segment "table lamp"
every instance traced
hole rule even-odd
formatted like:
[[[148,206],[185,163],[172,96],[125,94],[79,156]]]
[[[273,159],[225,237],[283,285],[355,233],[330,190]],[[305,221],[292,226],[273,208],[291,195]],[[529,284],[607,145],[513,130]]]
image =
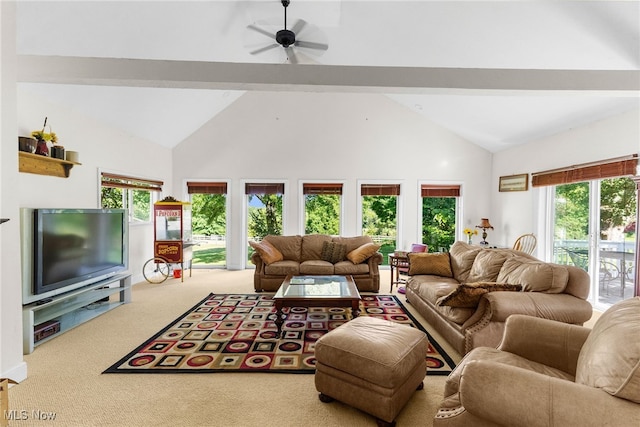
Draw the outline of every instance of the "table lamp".
[[[490,223],[488,218],[481,218],[481,223],[475,227],[482,229],[483,233],[482,234],[482,241],[479,243],[482,245],[488,245],[488,243],[486,240],[487,234],[486,230],[488,229],[492,229],[493,230],[494,228]]]

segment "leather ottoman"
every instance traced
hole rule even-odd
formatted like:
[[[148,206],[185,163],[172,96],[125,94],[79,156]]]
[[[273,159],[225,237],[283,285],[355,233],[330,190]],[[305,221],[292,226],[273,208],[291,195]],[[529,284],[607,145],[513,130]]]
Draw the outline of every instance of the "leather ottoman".
[[[379,426],[394,426],[396,417],[408,401],[416,389],[422,389],[427,367],[425,359],[428,345],[427,335],[416,328],[380,319],[365,316],[356,318],[324,335],[317,342],[315,348],[316,365],[315,384],[321,401],[329,402],[335,399],[377,417]]]

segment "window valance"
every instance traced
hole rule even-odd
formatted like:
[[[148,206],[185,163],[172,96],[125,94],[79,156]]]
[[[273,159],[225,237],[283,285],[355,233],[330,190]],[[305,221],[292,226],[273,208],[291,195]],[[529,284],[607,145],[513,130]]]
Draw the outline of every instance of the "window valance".
[[[426,184],[422,184],[421,187],[421,197],[460,197],[460,185],[442,185]]]
[[[571,166],[532,174],[532,186],[537,187],[541,186],[560,185],[599,179],[636,175],[638,162],[638,155],[634,154],[629,156],[611,159],[595,162]]]
[[[341,195],[343,188],[343,184],[339,183],[303,183],[303,194],[308,195]]]
[[[361,184],[361,196],[400,196],[400,184]]]
[[[104,187],[123,188],[152,191],[162,192],[163,181],[151,180],[117,174],[102,172],[101,175],[101,185]]]
[[[262,194],[284,194],[284,183],[246,183],[245,188],[245,194],[249,195]]]
[[[189,194],[227,194],[227,182],[187,182],[187,188]]]

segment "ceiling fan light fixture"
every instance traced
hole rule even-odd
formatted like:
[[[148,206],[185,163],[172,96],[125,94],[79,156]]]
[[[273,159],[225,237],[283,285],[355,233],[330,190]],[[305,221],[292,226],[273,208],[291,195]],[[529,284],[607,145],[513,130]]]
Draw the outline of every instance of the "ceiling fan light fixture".
[[[256,44],[246,44],[251,47],[250,53],[254,55],[271,50],[280,46],[284,48],[287,58],[290,63],[298,63],[294,49],[301,49],[300,53],[305,53],[308,51],[312,54],[320,55],[328,49],[328,44],[316,41],[305,40],[308,35],[314,31],[313,26],[301,19],[297,19],[290,29],[288,29],[287,22],[287,8],[290,4],[290,0],[281,0],[284,11],[284,28],[274,33],[267,29],[256,23],[247,26],[247,29],[254,33],[271,38],[271,44],[256,48]],[[301,40],[298,36],[303,33]],[[273,44],[274,38],[276,43]]]
[[[279,30],[276,34],[276,42],[286,48],[295,43],[295,35],[292,31],[285,29],[281,30]]]

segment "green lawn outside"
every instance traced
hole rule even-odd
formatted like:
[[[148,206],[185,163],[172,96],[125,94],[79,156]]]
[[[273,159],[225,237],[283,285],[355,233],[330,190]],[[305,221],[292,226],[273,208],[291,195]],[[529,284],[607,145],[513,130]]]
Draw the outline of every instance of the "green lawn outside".
[[[381,264],[382,265],[389,265],[389,259],[388,255],[394,252],[396,248],[395,242],[391,243],[386,242],[388,243],[383,243],[379,251],[383,256],[383,260]]]
[[[226,247],[213,243],[201,243],[193,248],[193,266],[202,265],[209,265],[222,266],[226,265]]]

